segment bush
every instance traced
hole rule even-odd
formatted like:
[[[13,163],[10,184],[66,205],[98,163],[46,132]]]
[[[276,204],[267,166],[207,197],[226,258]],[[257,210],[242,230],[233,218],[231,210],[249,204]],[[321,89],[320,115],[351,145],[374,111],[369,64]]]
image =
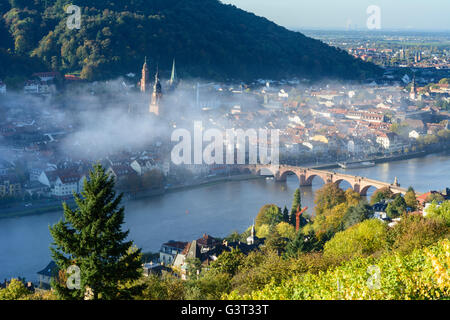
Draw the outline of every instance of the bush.
[[[436,203],[432,203],[426,210],[426,217],[429,218],[435,218],[442,219],[446,224],[446,225],[450,227],[450,201],[446,201],[439,205]]]
[[[330,257],[337,259],[350,259],[354,257],[361,256],[361,257],[371,255],[380,250],[386,247],[386,241],[387,227],[384,222],[376,219],[370,219],[372,220],[367,220],[335,235],[332,239],[325,244],[324,249],[324,255]]]
[[[421,248],[435,243],[448,233],[448,229],[443,222],[433,218],[425,218],[420,215],[417,214],[413,215],[404,215],[399,223],[389,230],[387,240],[392,249],[401,253],[406,254],[411,252],[415,249]]]
[[[417,250],[406,256],[396,254],[386,255],[377,260],[373,258],[356,258],[326,272],[300,274],[289,278],[285,278],[283,282],[272,281],[261,290],[242,295],[235,291],[223,296],[224,299],[234,299],[272,300],[287,299],[297,300],[340,299],[406,300],[415,299],[448,299],[450,295],[450,241],[446,239],[431,247]],[[374,279],[374,273],[367,272],[371,270],[379,270],[379,275]]]

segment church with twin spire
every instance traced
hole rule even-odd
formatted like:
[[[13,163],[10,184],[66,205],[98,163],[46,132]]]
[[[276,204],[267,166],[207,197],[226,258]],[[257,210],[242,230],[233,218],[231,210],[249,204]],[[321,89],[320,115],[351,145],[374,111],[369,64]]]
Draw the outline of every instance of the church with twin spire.
[[[150,90],[152,88],[151,98],[150,97],[149,113],[159,116],[163,115],[164,111],[162,108],[162,102],[163,94],[161,82],[159,76],[159,68],[157,67],[155,78],[153,84],[153,88],[151,85],[148,66],[147,61],[146,57],[142,70],[142,74],[141,79],[139,84],[140,90],[143,94],[147,94]],[[171,78],[167,83],[168,91],[173,91],[178,84],[178,80],[177,76],[175,62],[174,58],[172,67]]]

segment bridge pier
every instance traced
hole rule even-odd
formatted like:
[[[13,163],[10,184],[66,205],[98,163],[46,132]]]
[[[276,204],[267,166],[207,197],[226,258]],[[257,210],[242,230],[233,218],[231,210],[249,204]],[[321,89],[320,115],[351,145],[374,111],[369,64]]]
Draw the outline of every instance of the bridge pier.
[[[312,180],[310,180],[306,179],[305,175],[300,175],[300,187],[306,187],[304,186],[311,187],[312,185]]]

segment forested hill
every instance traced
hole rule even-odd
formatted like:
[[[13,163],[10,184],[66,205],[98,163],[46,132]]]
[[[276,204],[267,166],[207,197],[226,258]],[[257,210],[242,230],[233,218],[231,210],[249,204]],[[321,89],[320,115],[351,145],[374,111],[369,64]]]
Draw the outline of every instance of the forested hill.
[[[179,73],[182,77],[198,77],[214,79],[233,79],[280,78],[285,77],[316,78],[363,79],[376,75],[381,70],[374,65],[357,60],[344,52],[307,37],[300,33],[290,31],[268,20],[215,0],[0,0],[0,11],[2,18],[0,22],[0,78],[15,75],[43,71],[40,62],[44,63],[47,70],[58,70],[64,72],[81,72],[82,77],[88,79],[111,78],[131,72],[139,72],[146,55],[154,69],[157,63],[167,74],[175,57]],[[69,3],[82,7],[81,30],[66,28],[69,15],[64,11]]]

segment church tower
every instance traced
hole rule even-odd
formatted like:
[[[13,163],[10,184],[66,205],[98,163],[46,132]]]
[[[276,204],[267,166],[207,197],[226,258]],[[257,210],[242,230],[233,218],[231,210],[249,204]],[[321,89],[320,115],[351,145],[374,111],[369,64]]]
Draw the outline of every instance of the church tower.
[[[412,85],[411,87],[410,98],[412,100],[416,100],[417,96],[416,94],[417,92],[416,79],[414,74]]]
[[[142,70],[142,75],[140,83],[140,91],[144,93],[146,92],[148,87],[149,87],[150,81],[149,76],[149,72],[147,64],[147,59],[145,56],[145,61]]]
[[[176,71],[176,67],[175,60],[174,58],[172,68],[171,77],[169,81],[169,86],[171,90],[176,88],[174,87],[176,87],[178,83],[178,79]]]
[[[162,96],[162,90],[161,83],[159,77],[159,71],[157,70],[155,77],[155,82],[153,87],[153,91],[150,105],[149,112],[159,116],[161,112],[160,108],[160,104]]]

